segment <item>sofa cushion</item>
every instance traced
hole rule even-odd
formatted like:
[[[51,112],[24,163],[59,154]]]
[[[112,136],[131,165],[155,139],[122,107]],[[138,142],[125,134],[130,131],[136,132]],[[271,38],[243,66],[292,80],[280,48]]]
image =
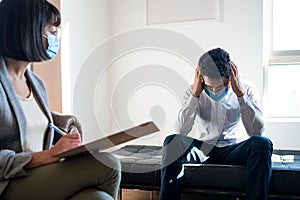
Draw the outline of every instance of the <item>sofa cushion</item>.
[[[295,194],[300,195],[299,185],[298,185],[300,181],[300,151],[278,150],[274,150],[272,160],[273,160],[272,165],[272,176],[270,184],[270,193]]]
[[[157,190],[160,186],[160,173],[162,153],[162,147],[158,146],[133,145],[132,145],[128,145],[112,152],[121,162],[122,168],[122,175],[121,186],[125,188],[141,189],[150,190]]]
[[[112,152],[120,159],[122,166],[122,176],[121,187],[136,189],[159,190],[160,184],[160,171],[162,152],[162,147],[158,146],[134,145],[128,145]],[[245,166],[209,164],[185,164],[184,189],[193,189],[197,190],[206,189],[220,190],[237,191],[244,193],[245,183]],[[270,186],[270,194],[295,195],[300,195],[300,192],[298,184],[300,180],[300,151],[274,150],[272,158],[272,176]]]

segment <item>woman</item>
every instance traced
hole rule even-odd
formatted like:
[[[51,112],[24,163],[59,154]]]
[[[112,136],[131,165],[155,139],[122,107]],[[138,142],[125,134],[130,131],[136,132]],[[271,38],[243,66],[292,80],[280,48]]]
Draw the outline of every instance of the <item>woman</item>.
[[[51,59],[56,55],[59,48],[59,29],[61,18],[59,11],[51,4],[45,0],[1,0],[0,5],[0,122],[0,199],[4,200],[9,199],[49,199],[53,200],[66,199],[116,199],[118,189],[120,182],[120,162],[109,153],[99,153],[93,156],[89,155],[82,155],[73,157],[60,162],[52,155],[81,145],[81,139],[78,133],[64,135],[55,145],[53,141],[54,131],[47,126],[53,122],[49,109],[45,86],[39,77],[28,69],[31,62],[41,62]]]

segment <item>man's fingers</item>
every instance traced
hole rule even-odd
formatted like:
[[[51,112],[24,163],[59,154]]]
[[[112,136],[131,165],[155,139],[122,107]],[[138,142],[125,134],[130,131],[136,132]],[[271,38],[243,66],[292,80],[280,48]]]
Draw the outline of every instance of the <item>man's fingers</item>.
[[[232,62],[231,63],[232,69],[232,73],[235,77],[237,74],[237,66]]]

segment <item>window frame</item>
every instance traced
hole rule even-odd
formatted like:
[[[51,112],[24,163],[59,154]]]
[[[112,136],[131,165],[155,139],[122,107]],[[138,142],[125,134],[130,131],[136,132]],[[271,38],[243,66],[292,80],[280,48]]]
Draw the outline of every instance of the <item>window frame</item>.
[[[274,51],[273,45],[273,41],[274,37],[272,36],[274,35],[273,28],[274,10],[273,1],[275,0],[269,0],[269,1],[266,6],[271,8],[269,11],[269,21],[268,19],[269,27],[269,33],[270,38],[269,45],[270,53],[268,57],[268,64],[269,66],[273,65],[284,64],[282,65],[292,64],[290,65],[300,64],[300,49],[298,50],[290,50]]]
[[[281,51],[275,50],[273,52],[273,16],[274,18],[273,11],[274,9],[273,4],[273,0],[264,0],[263,3],[263,63],[263,89],[262,104],[265,114],[266,119],[271,121],[275,120],[291,122],[290,121],[300,122],[300,116],[289,113],[288,115],[277,113],[278,114],[272,113],[270,109],[271,109],[269,105],[272,100],[270,95],[275,88],[271,85],[270,81],[273,77],[271,72],[278,67],[282,67],[288,70],[288,66],[299,66],[300,70],[300,50],[285,50]]]

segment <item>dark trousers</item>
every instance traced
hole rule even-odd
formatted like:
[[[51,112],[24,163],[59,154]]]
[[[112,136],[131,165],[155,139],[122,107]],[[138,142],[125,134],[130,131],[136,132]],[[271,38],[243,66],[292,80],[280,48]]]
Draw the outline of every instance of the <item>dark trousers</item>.
[[[10,180],[9,184],[0,197],[1,200],[60,200],[64,199],[73,200],[115,200],[117,197],[119,187],[121,179],[121,166],[119,161],[116,157],[109,153],[95,153],[92,155],[88,154],[84,154],[68,158],[62,162],[58,162],[38,167],[31,170],[29,176]]]
[[[268,199],[268,192],[272,169],[272,164],[271,159],[273,148],[272,142],[269,139],[262,136],[254,136],[242,142],[224,147],[217,147],[183,135],[176,134],[166,137],[164,142],[162,162],[161,179],[160,200],[179,200],[182,190],[182,186],[184,173],[183,168],[183,163],[197,163],[218,164],[239,165],[246,166],[246,200],[263,200]]]

